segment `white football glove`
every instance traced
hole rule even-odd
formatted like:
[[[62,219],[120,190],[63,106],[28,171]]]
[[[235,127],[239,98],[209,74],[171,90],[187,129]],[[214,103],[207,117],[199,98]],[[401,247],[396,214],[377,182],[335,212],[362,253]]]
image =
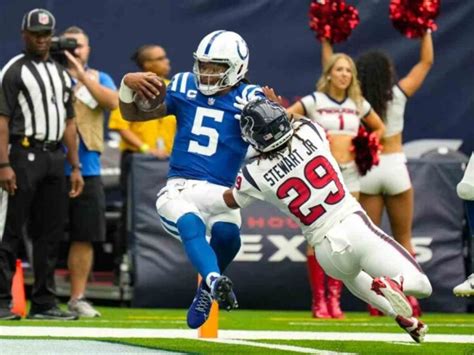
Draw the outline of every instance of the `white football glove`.
[[[239,96],[236,96],[235,98],[236,102],[232,105],[236,108],[241,111],[243,110],[243,109],[249,102],[247,99]],[[241,114],[236,114],[235,113],[234,118],[240,121],[241,117]]]

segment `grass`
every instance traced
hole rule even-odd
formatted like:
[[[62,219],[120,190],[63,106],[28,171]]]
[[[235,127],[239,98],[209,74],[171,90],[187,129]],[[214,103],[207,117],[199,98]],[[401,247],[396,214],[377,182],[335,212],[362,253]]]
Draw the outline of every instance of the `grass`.
[[[238,310],[229,313],[220,311],[219,328],[227,330],[253,330],[341,332],[388,333],[404,334],[402,330],[389,317],[370,317],[364,313],[347,313],[345,320],[319,320],[311,318],[309,312],[297,311],[260,311]],[[71,322],[57,321],[36,321],[24,319],[18,322],[6,321],[0,322],[0,326],[36,326],[135,328],[168,329],[188,329],[186,325],[186,311],[181,309],[141,309],[97,307],[102,314],[102,318],[92,319],[83,319]],[[428,343],[419,345],[410,341],[407,335],[407,342],[398,343],[378,341],[333,341],[299,340],[251,340],[252,343],[289,345],[313,349],[370,354],[474,354],[474,344]],[[108,341],[159,349],[197,354],[228,354],[255,353],[290,354],[286,351],[249,346],[207,342],[190,339],[148,339],[134,338],[108,339],[102,338],[101,341]],[[430,334],[443,334],[474,335],[474,314],[426,314],[422,319],[430,326]]]

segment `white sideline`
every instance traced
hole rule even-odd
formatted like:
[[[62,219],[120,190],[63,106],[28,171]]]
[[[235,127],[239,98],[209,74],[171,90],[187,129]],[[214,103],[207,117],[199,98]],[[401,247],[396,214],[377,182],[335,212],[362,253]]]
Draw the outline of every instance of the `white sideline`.
[[[353,353],[349,353],[333,352],[333,351],[317,349],[290,345],[261,343],[242,340],[226,339],[200,339],[200,340],[209,342],[220,343],[249,346],[262,348],[289,351],[308,354],[327,355],[342,355],[355,354]]]
[[[198,339],[197,335],[197,331],[188,329],[156,329],[134,328],[101,328],[79,327],[46,327],[24,326],[0,326],[0,336],[45,337],[98,338],[175,338]],[[402,332],[398,333],[373,333],[351,332],[311,332],[295,331],[223,330],[219,330],[219,339],[255,340],[262,339],[297,340],[327,340],[350,341],[384,341],[391,342],[395,341],[408,342],[413,342],[408,334]],[[434,343],[474,343],[474,335],[429,334],[425,337],[425,342]]]

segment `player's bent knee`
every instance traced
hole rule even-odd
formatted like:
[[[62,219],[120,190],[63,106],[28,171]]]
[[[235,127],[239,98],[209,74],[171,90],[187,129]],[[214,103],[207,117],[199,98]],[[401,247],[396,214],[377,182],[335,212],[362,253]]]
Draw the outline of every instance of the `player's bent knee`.
[[[240,230],[239,226],[233,223],[225,222],[217,222],[212,225],[211,233],[212,237],[216,237],[220,239],[225,239],[226,241],[235,240],[239,240],[240,243]]]
[[[186,242],[196,238],[205,238],[206,230],[205,224],[200,217],[193,213],[186,213],[178,219],[177,223],[177,227],[181,238],[183,242]]]

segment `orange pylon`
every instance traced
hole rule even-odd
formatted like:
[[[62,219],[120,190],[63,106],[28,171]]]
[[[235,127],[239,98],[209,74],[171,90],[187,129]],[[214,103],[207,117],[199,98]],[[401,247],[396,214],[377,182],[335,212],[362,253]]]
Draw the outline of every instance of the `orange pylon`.
[[[23,272],[22,263],[21,259],[16,259],[16,271],[14,277],[13,277],[11,293],[12,293],[12,307],[11,312],[19,315],[25,318],[26,314],[26,301],[24,283],[24,277]]]
[[[198,338],[218,338],[218,323],[219,307],[217,302],[213,301],[209,317],[205,323],[198,329]],[[202,276],[198,275],[198,286],[201,281],[201,277]]]

